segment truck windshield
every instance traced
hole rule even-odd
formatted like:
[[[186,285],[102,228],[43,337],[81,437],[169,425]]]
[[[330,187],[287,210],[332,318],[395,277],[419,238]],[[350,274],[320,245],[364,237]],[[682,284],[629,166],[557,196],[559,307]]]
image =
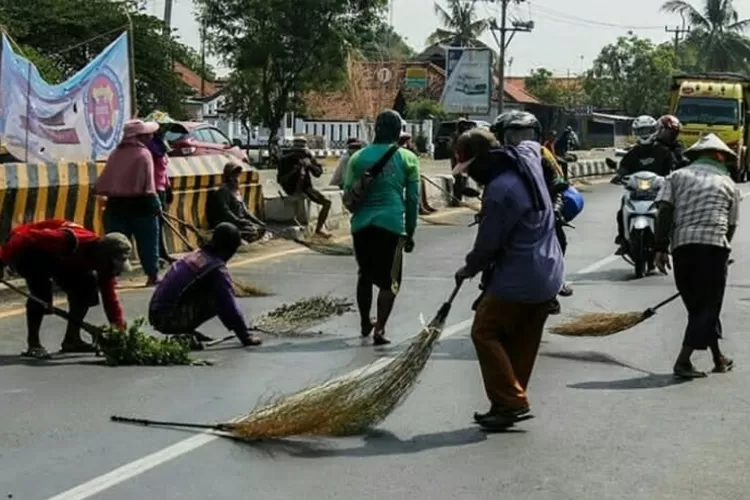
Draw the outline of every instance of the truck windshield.
[[[729,125],[733,126],[740,124],[739,115],[739,102],[735,99],[695,97],[680,97],[675,114],[680,121],[684,124],[690,124]]]

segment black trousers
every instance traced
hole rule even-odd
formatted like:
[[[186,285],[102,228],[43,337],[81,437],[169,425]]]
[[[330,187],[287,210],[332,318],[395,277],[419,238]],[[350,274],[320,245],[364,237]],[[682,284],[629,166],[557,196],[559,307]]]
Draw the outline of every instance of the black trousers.
[[[686,328],[683,346],[698,350],[705,350],[722,337],[722,328],[720,317],[726,285],[729,250],[718,246],[692,244],[678,247],[673,252],[673,262],[675,282],[688,313],[688,323]]]
[[[558,240],[563,255],[565,255],[568,243],[567,241],[567,237],[564,230],[562,223],[556,221],[555,228],[556,236]]]

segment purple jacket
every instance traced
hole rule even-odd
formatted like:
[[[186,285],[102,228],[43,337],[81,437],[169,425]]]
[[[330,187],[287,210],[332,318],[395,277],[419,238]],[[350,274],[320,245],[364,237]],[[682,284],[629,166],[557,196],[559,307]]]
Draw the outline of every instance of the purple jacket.
[[[542,171],[540,147],[536,142],[524,141],[512,153],[517,156],[519,167],[536,183],[538,202],[536,206],[529,188],[522,175],[514,169],[506,168],[485,187],[482,209],[483,215],[473,249],[466,257],[466,269],[473,276],[493,266],[489,282],[486,286],[486,293],[510,302],[529,303],[540,303],[553,299],[563,286],[564,260],[556,235],[553,209]]]
[[[150,310],[156,311],[174,308],[182,301],[184,293],[188,290],[211,298],[218,308],[218,317],[227,329],[241,335],[246,334],[248,329],[245,319],[237,303],[233,290],[229,274],[224,261],[203,249],[198,249],[188,254],[173,264],[155,290],[150,302]]]

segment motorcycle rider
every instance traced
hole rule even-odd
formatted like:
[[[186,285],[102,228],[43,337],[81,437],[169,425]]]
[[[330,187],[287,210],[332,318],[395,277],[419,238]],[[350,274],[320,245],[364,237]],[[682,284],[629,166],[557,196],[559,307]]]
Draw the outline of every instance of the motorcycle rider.
[[[541,161],[544,177],[555,214],[555,231],[561,250],[564,256],[567,246],[567,239],[564,231],[565,221],[562,215],[563,199],[562,195],[569,186],[565,179],[563,172],[553,152],[542,146],[541,150],[542,156]],[[497,116],[491,130],[501,144],[505,141],[505,133],[509,129],[523,130],[528,129],[533,130],[536,142],[542,142],[542,128],[540,122],[533,114],[523,111],[510,111]],[[572,295],[573,291],[567,283],[564,282],[559,294],[566,297]],[[551,304],[550,314],[559,314],[561,310],[560,302],[556,299]]]
[[[667,146],[656,140],[656,135],[658,128],[658,121],[650,116],[643,115],[636,118],[632,125],[633,134],[637,137],[637,143],[623,158],[620,163],[615,176],[610,182],[614,184],[621,184],[624,177],[643,171],[648,171],[665,178],[674,168],[674,157],[672,152]],[[615,255],[626,255],[628,251],[628,243],[625,238],[624,224],[622,218],[622,205],[617,211],[617,228],[618,232],[615,242],[618,246]]]
[[[684,144],[678,139],[681,129],[681,123],[678,118],[672,115],[664,115],[657,120],[657,127],[655,135],[655,140],[669,149],[673,157],[673,169],[678,169],[688,165],[691,162],[684,156]]]

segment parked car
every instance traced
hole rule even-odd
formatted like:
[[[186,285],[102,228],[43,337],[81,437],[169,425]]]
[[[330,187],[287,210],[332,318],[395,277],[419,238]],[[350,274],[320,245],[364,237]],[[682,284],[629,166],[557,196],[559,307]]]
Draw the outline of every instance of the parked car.
[[[218,154],[231,155],[244,162],[249,163],[248,157],[242,146],[242,142],[238,139],[230,140],[223,132],[207,123],[195,122],[170,122],[161,125],[166,140],[172,150],[168,155],[181,157],[188,156],[214,155]]]
[[[456,121],[446,121],[441,122],[435,135],[433,140],[434,146],[434,160],[450,159],[452,154],[452,137],[456,130],[458,122]],[[490,124],[486,121],[470,120],[468,121],[473,124],[474,127],[490,128]]]

